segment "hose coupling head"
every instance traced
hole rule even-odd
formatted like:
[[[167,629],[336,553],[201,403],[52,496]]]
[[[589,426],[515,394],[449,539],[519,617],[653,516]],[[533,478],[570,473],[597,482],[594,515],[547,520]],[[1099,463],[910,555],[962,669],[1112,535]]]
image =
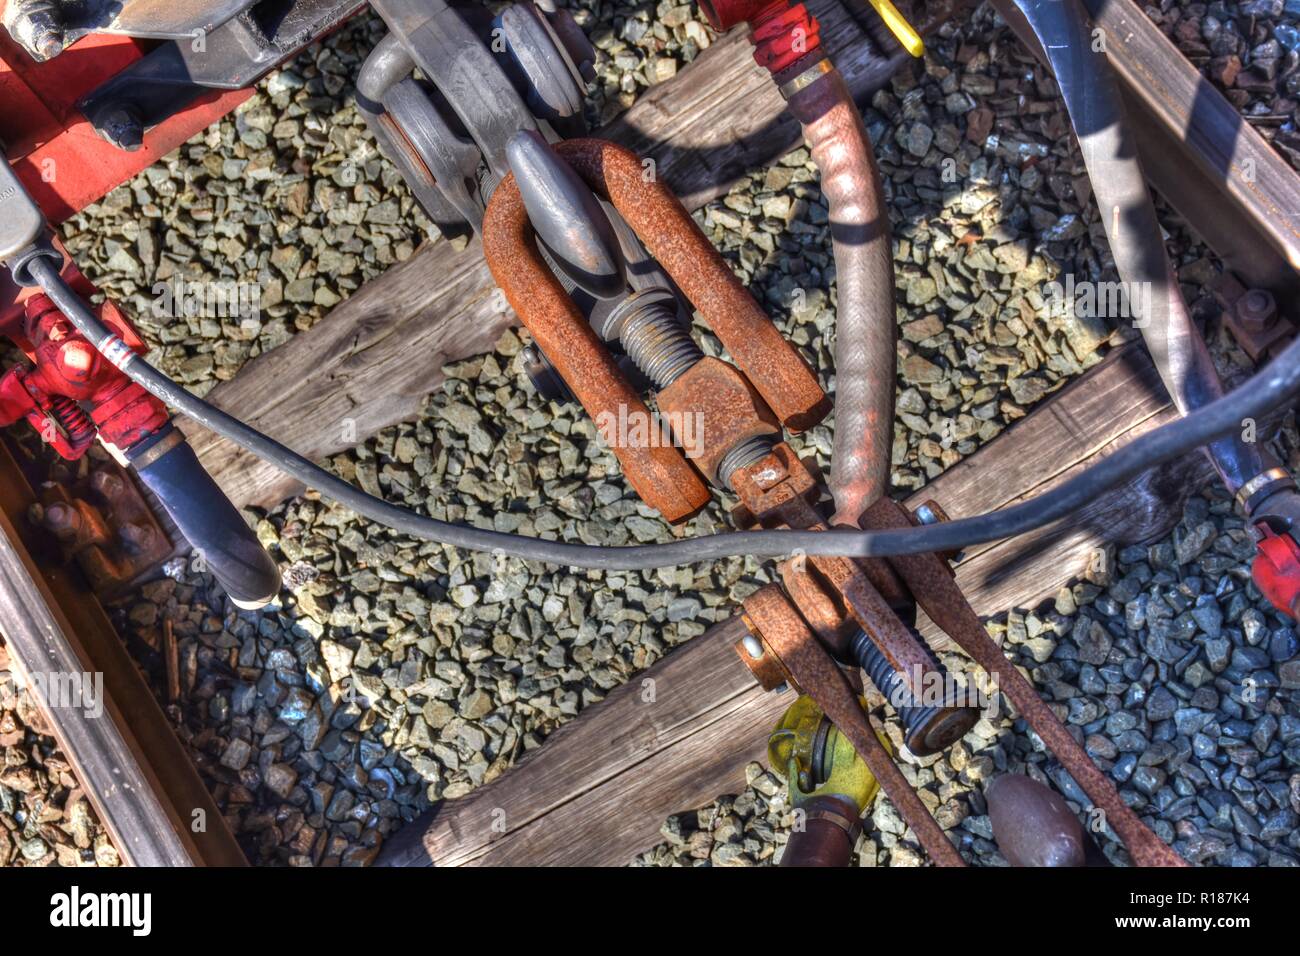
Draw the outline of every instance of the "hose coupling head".
[[[863,760],[810,696],[802,695],[788,708],[768,738],[769,765],[786,780],[792,807],[798,809],[821,797],[836,797],[858,810],[852,823],[855,830],[860,826],[860,818],[871,806],[880,790],[880,785]],[[886,749],[890,750],[889,740],[879,730],[876,735]]]
[[[1261,522],[1255,526],[1261,537],[1257,544],[1257,553],[1251,568],[1252,577],[1256,586],[1278,611],[1293,618],[1300,617],[1297,606],[1300,601],[1300,547],[1290,532],[1275,533],[1266,523]]]

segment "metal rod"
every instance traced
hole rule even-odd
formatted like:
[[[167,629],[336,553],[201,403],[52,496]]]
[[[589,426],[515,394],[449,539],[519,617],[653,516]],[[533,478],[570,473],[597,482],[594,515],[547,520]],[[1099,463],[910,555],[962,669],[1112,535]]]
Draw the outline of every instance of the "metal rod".
[[[1142,866],[1187,866],[1186,862],[1151,831],[1126,804],[1110,780],[1095,765],[1027,679],[1001,652],[961,593],[946,563],[935,554],[890,557],[890,563],[905,581],[922,611],[996,681],[999,689],[1098,808],[1105,813],[1105,821],[1124,842],[1135,862]],[[874,529],[901,528],[911,525],[901,506],[887,498],[879,500],[867,513],[863,524]]]
[[[1115,76],[1107,58],[1092,41],[1080,0],[1015,0],[1041,45],[1059,86],[1077,136],[1118,271],[1128,291],[1129,311],[1178,410],[1184,414],[1220,398],[1224,391],[1203,338],[1192,320],[1164,247],[1163,238],[1138,157],[1134,136],[1126,120]],[[1259,442],[1247,443],[1234,433],[1212,442],[1206,450],[1231,494],[1252,478],[1278,464]]]

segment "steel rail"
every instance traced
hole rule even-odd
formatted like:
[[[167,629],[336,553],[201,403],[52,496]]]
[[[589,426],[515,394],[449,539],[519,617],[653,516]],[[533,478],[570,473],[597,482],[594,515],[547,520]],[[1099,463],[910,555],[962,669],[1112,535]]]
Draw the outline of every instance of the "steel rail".
[[[94,595],[80,583],[76,572],[42,560],[27,528],[26,513],[37,498],[8,449],[0,441],[0,617],[12,663],[45,717],[120,857],[130,866],[246,866],[246,859],[194,765]]]
[[[1300,176],[1199,72],[1132,0],[1083,0],[1096,31],[1088,43],[1099,42],[1117,78],[1145,174],[1152,185],[1200,237],[1247,286],[1268,289],[1281,303],[1300,293]],[[995,9],[1038,60],[1047,65],[1048,57],[1014,0],[993,0]]]

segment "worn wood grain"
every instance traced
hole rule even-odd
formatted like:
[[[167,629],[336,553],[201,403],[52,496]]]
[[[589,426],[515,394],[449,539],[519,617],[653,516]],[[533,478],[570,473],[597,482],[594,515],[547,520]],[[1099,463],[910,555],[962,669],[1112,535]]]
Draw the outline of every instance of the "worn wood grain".
[[[494,296],[495,287],[476,240],[458,252],[447,241],[424,245],[409,259],[366,285],[310,329],[248,363],[232,381],[217,386],[207,398],[307,457],[319,458],[354,445],[385,426],[417,417],[423,398],[442,381],[441,367],[456,359],[488,351],[515,318]],[[651,90],[629,110],[599,133],[654,159],[660,174],[693,210],[721,194],[748,171],[770,162],[798,144],[801,135],[767,73],[754,63],[749,41],[735,30],[718,41],[675,77]],[[270,506],[301,489],[297,482],[194,424],[181,421],[203,463],[236,505]],[[863,99],[885,82],[903,59],[879,57],[837,0],[814,0],[809,5],[822,22],[822,37],[857,96]]]
[[[1176,416],[1149,355],[1140,345],[1130,345],[1114,351],[1103,363],[1060,391],[1005,433],[944,473],[908,503],[934,498],[953,519],[1010,506],[1074,476],[1085,467]],[[957,580],[981,613],[994,613],[1014,606],[1031,607],[1056,594],[1063,583],[1083,575],[1098,546],[1154,539],[1168,531],[1178,519],[1184,499],[1214,473],[1207,459],[1199,451],[1151,470],[1092,501],[1069,520],[1012,539],[966,549],[957,570]],[[949,647],[948,639],[923,620],[921,629],[937,648]]]
[[[745,630],[737,617],[692,640],[684,652],[671,653],[660,664],[615,690],[583,716],[561,727],[502,777],[458,801],[443,803],[433,814],[410,825],[385,850],[382,862],[388,865],[427,863],[431,852],[436,865],[511,863],[616,865],[627,861],[627,845],[652,843],[664,816],[662,808],[703,804],[717,796],[719,781],[743,780],[743,768],[754,756],[755,728],[772,724],[790,696],[763,693],[730,646]]]
[[[380,862],[391,865],[618,865],[655,843],[664,818],[743,787],[745,763],[763,758],[766,735],[791,697],[761,692],[730,647],[739,629],[735,619],[686,644],[559,730],[515,768],[464,798],[444,803],[397,834],[381,853]],[[1050,488],[1164,421],[1172,412],[1146,351],[1131,345],[1119,350],[992,442],[907,499],[911,507],[933,497],[955,518],[996,508]],[[1196,453],[1097,497],[1074,522],[969,552],[956,571],[964,592],[982,617],[1038,604],[1085,571],[1095,549],[1111,541],[1143,541],[1164,533],[1179,517],[1183,495],[1211,473],[1202,455]],[[648,679],[656,690],[653,704],[639,697]],[[940,635],[926,634],[938,647]]]

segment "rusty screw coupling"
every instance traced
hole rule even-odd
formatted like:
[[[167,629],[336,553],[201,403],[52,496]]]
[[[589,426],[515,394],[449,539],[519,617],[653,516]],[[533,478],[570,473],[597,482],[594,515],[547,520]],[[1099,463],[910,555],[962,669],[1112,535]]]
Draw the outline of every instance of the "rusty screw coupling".
[[[859,629],[849,644],[850,653],[877,689],[895,710],[903,727],[908,749],[917,756],[926,756],[941,752],[968,732],[979,719],[980,714],[977,708],[922,702],[910,704],[904,702],[914,698],[903,673],[898,672],[865,632]],[[918,636],[918,642],[932,659],[933,672],[946,688],[948,676],[946,669]]]
[[[636,366],[660,389],[666,388],[705,356],[677,315],[675,297],[669,289],[653,288],[632,293],[612,310],[606,320],[602,334],[604,338],[617,337]]]
[[[706,358],[687,327],[678,317],[676,298],[669,289],[652,288],[632,293],[612,310],[603,325],[601,335],[607,339],[617,337],[634,364],[661,392]],[[761,435],[740,441],[723,456],[717,471],[718,479],[730,490],[730,476],[759,460],[770,452],[775,441],[775,436]]]

